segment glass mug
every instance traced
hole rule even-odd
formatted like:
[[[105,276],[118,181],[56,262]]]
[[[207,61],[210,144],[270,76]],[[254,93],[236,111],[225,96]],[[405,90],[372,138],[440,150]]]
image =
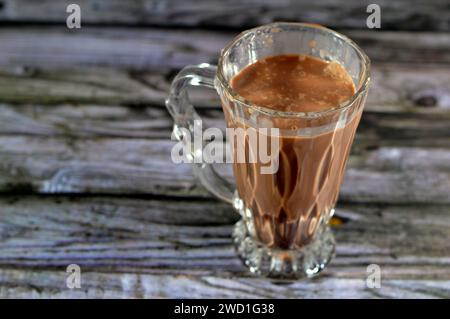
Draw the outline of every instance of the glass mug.
[[[222,50],[217,67],[207,64],[186,67],[174,78],[166,105],[174,121],[174,136],[183,141],[185,132],[193,133],[200,118],[189,101],[186,89],[190,86],[203,86],[216,89],[221,99],[227,127],[232,128],[278,128],[279,142],[276,150],[278,170],[272,174],[263,174],[257,169],[261,163],[232,163],[236,186],[232,185],[218,175],[211,164],[192,163],[195,176],[206,189],[219,198],[233,205],[243,218],[234,226],[233,239],[237,253],[251,272],[267,276],[288,278],[311,277],[322,271],[334,256],[336,242],[327,224],[333,214],[349,153],[365,102],[370,80],[370,60],[362,50],[350,39],[336,32],[318,25],[298,23],[274,23],[245,31],[235,38]],[[300,54],[313,56],[328,61],[336,61],[343,66],[354,81],[355,93],[351,99],[332,109],[318,112],[283,112],[253,104],[237,94],[230,85],[232,78],[247,66],[266,57],[281,54]],[[234,154],[237,150],[249,147],[245,139],[230,142]],[[191,158],[202,153],[203,149],[195,145],[190,148]]]

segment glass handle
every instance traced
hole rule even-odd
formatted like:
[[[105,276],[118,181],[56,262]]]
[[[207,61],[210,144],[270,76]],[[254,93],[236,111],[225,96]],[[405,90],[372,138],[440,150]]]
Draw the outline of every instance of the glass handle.
[[[214,81],[217,67],[204,63],[199,65],[187,66],[180,71],[174,79],[171,85],[169,96],[166,101],[166,106],[175,123],[174,122],[173,134],[177,140],[181,141],[185,140],[185,135],[189,132],[194,139],[199,130],[194,127],[199,124],[201,119],[190,102],[188,97],[187,90],[189,86],[202,86],[214,89]],[[205,188],[214,195],[225,202],[232,203],[234,192],[234,187],[216,172],[211,164],[204,163],[202,162],[198,163],[194,160],[197,156],[202,155],[203,149],[203,142],[201,143],[190,143],[191,147],[189,156],[188,157],[193,165],[193,170],[196,177]]]

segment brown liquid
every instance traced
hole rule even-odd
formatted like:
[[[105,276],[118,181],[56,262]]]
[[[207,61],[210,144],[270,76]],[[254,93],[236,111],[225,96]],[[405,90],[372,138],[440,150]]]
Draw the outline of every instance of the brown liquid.
[[[285,249],[300,247],[310,242],[323,219],[327,219],[337,199],[349,152],[360,116],[360,111],[341,128],[333,129],[310,136],[289,135],[289,130],[320,126],[328,121],[322,118],[315,121],[287,118],[270,118],[271,125],[280,129],[281,136],[279,142],[279,168],[275,174],[260,174],[261,163],[234,163],[233,167],[239,196],[251,211],[257,238],[266,245]],[[313,57],[297,55],[280,55],[266,58],[248,66],[233,78],[231,84],[235,91],[250,102],[276,110],[298,112],[324,111],[336,107],[352,97],[355,92],[353,81],[342,66],[336,63],[330,63]],[[232,114],[231,107],[223,107],[229,127],[248,127],[243,122]],[[231,143],[234,148],[249,149],[248,138]]]

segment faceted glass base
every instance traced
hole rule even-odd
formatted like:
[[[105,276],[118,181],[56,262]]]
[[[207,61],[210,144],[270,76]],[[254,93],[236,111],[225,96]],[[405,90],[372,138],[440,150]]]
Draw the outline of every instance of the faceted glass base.
[[[307,245],[299,249],[285,250],[267,247],[253,238],[249,233],[242,219],[234,226],[233,239],[237,253],[251,272],[264,276],[279,278],[293,279],[305,277],[313,277],[323,270],[334,256],[335,248],[335,242],[334,237],[328,226],[317,233],[313,241]]]

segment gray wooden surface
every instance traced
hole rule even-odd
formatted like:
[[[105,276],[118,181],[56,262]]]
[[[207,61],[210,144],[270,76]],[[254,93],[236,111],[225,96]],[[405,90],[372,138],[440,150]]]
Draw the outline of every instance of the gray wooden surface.
[[[170,160],[170,135],[172,123],[163,105],[170,81],[178,69],[186,64],[216,61],[219,50],[236,33],[232,31],[175,30],[150,28],[84,27],[78,31],[70,31],[60,26],[3,26],[0,33],[0,297],[280,297],[311,298],[412,297],[429,298],[450,297],[450,37],[448,33],[343,31],[362,45],[373,59],[373,83],[365,112],[356,137],[333,225],[338,243],[337,256],[323,275],[313,280],[282,282],[255,277],[248,273],[234,254],[229,234],[237,217],[230,207],[215,200],[196,183],[188,165],[174,165]],[[224,127],[221,110],[213,91],[195,91],[192,97],[208,124]],[[82,290],[67,290],[65,267],[74,262],[82,267]],[[382,268],[382,289],[370,289],[366,287],[367,265],[377,263]],[[3,15],[7,11],[14,1],[4,1]]]
[[[235,0],[80,0],[41,0],[37,1],[23,0],[2,0],[0,8],[0,19],[9,22],[48,22],[59,23],[67,18],[65,10],[68,4],[75,3],[79,4],[82,10],[83,23],[90,24],[156,25],[163,26],[241,28],[278,21],[308,21],[326,25],[335,28],[355,28],[362,29],[366,28],[367,10],[368,5],[374,3],[378,4],[382,10],[382,28],[400,30],[435,30],[448,31],[450,27],[450,12],[447,0],[379,0],[375,2],[371,0],[350,1],[338,0],[313,1],[307,0],[253,0],[249,1]]]

